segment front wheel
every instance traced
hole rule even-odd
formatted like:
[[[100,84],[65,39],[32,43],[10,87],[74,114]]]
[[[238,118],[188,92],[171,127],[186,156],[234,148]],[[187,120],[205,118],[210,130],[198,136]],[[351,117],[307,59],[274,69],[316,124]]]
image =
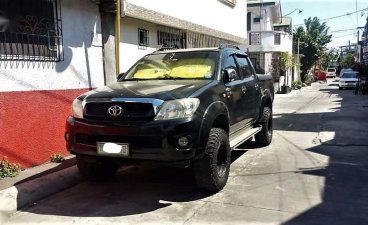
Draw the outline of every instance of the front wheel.
[[[228,177],[230,169],[231,157],[231,152],[228,135],[223,129],[217,128],[212,128],[210,131],[209,137],[206,145],[205,154],[203,158],[193,162],[193,170],[195,178],[199,187],[211,192],[217,192],[223,189],[227,182]]]
[[[256,143],[257,144],[261,146],[266,146],[270,144],[272,140],[273,132],[272,112],[271,108],[269,107],[264,107],[262,117],[259,122],[259,126],[260,124],[262,126],[262,130],[258,133],[255,135],[255,139]]]

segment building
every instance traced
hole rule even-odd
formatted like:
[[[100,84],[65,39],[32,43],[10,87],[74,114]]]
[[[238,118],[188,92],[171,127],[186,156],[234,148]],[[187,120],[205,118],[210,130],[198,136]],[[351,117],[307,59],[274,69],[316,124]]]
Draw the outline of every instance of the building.
[[[293,41],[291,33],[292,31],[292,23],[291,18],[282,16],[281,5],[280,0],[248,0],[247,3],[248,10],[247,15],[247,25],[248,39],[247,43],[244,47],[256,69],[257,73],[263,73],[272,74],[276,83],[275,91],[279,89],[278,86],[280,79],[281,72],[279,66],[279,57],[282,52],[288,52],[290,56],[293,55]],[[283,72],[286,74],[285,81],[288,86],[291,86],[292,80],[298,80],[298,76],[293,77],[294,74],[291,69]],[[281,79],[281,85],[283,85],[283,79]]]
[[[153,51],[162,46],[184,48],[209,47],[217,46],[221,43],[240,44],[244,44],[247,36],[245,28],[246,22],[246,0],[200,0],[188,0],[184,2],[180,0],[126,0],[122,1],[121,22],[120,64],[120,71],[124,72],[136,61],[144,55]]]
[[[363,32],[361,41],[360,42],[360,50],[361,48],[360,55],[360,60],[363,64],[368,65],[368,15],[367,17],[366,24],[365,24]]]
[[[246,0],[203,0],[199,1],[189,0],[184,2],[177,0],[122,0],[118,2],[111,0],[1,0],[0,5],[0,148],[0,158],[7,157],[10,161],[20,163],[22,167],[30,167],[48,161],[51,155],[55,153],[67,154],[65,146],[64,135],[65,119],[69,115],[71,102],[78,95],[88,90],[114,82],[118,71],[125,72],[137,59],[161,46],[181,47],[185,48],[217,46],[221,43],[231,43],[238,44],[245,43],[247,36],[246,29]],[[120,14],[116,17],[117,5],[121,6]],[[119,45],[114,44],[119,39]],[[115,58],[119,59],[117,64]]]

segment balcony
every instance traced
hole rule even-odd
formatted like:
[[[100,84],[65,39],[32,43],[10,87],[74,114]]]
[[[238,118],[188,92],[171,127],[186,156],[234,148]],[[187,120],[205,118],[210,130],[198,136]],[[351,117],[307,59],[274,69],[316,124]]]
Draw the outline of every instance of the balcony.
[[[292,52],[292,37],[293,36],[288,33],[281,31],[251,31],[253,32],[248,32],[248,42],[247,51],[250,52]]]

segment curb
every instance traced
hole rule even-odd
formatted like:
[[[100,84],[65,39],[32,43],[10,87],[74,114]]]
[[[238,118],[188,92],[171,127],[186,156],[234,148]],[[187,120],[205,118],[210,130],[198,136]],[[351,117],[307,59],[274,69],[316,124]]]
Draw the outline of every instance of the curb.
[[[15,185],[6,189],[0,191],[0,225],[3,222],[19,209],[23,207],[31,205],[40,200],[51,195],[71,187],[75,185],[80,182],[82,178],[78,171],[77,167],[75,165],[58,171],[21,183]]]

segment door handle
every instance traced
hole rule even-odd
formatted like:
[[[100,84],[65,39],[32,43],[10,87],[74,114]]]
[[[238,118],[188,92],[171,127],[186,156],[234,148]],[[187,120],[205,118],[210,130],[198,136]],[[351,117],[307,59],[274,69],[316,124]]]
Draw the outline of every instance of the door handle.
[[[223,94],[225,98],[231,98],[232,93],[232,89],[229,87],[228,86],[225,90],[225,93]]]
[[[241,89],[243,94],[245,94],[247,90],[246,86],[242,86],[242,88]]]

